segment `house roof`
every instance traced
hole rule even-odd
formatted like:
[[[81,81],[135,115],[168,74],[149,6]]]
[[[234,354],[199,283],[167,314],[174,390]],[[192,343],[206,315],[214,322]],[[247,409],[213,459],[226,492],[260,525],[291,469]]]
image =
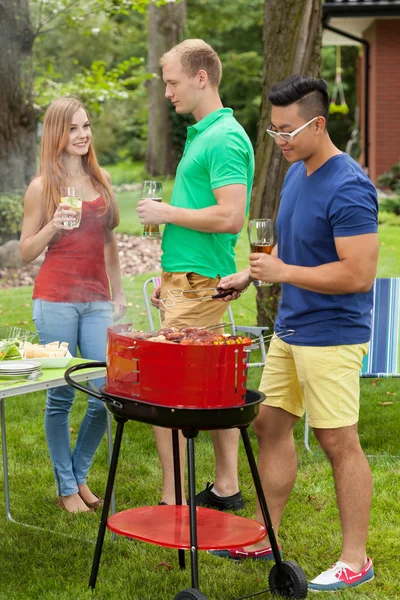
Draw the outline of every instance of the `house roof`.
[[[381,17],[400,16],[400,0],[325,0],[322,8],[324,20],[334,17]]]
[[[325,0],[322,8],[323,12],[323,21],[324,25],[328,25],[357,37],[362,38],[364,33],[374,20],[391,18],[398,19],[400,16],[400,0]],[[355,42],[341,35],[325,29],[323,35],[323,45],[353,45]]]

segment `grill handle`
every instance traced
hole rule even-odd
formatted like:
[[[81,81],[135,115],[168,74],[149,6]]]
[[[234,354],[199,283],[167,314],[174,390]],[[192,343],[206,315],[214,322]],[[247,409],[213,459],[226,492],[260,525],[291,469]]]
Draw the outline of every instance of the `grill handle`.
[[[122,401],[111,398],[107,398],[95,390],[91,388],[90,390],[84,386],[80,384],[71,378],[71,374],[76,371],[83,370],[89,368],[102,367],[106,367],[106,362],[97,362],[90,362],[78,365],[71,367],[65,372],[64,377],[67,383],[74,388],[79,390],[85,393],[95,397],[104,403],[119,409],[124,409],[124,405]]]
[[[65,372],[64,377],[67,383],[74,388],[83,392],[86,394],[90,393],[90,395],[95,397],[100,400],[104,402],[105,400],[101,394],[96,391],[91,389],[90,391],[84,386],[72,379],[71,374],[77,371],[97,367],[106,367],[106,362],[97,362],[90,362],[72,366]]]

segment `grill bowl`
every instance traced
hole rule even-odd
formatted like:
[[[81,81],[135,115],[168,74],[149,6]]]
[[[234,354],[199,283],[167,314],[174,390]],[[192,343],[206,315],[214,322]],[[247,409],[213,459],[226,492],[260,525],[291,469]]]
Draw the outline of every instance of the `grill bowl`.
[[[123,398],[130,398],[158,405],[179,408],[222,408],[244,405],[246,401],[247,359],[247,344],[192,346],[135,339],[130,334],[129,325],[117,325],[108,329],[107,358],[107,373],[105,393]]]

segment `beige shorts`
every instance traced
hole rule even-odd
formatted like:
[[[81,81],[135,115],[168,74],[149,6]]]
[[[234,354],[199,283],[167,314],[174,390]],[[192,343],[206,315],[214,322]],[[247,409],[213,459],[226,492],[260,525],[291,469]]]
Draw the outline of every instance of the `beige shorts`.
[[[291,345],[278,338],[274,338],[270,345],[259,389],[266,395],[265,405],[281,408],[290,413],[301,418],[306,410],[310,426],[323,429],[336,428],[353,425],[358,422],[359,412],[359,383],[362,360],[368,350],[368,343],[361,344],[317,347]]]
[[[201,301],[199,298],[212,295],[212,291],[200,291],[205,289],[216,288],[219,282],[220,278],[208,278],[193,272],[185,273],[171,273],[162,271],[160,299],[173,297],[173,302],[168,301],[165,307],[160,306],[161,314],[161,319],[163,327],[207,327],[222,323],[222,317],[228,307],[229,304],[208,298]],[[171,290],[181,290],[187,292],[179,296],[175,294],[171,295]]]

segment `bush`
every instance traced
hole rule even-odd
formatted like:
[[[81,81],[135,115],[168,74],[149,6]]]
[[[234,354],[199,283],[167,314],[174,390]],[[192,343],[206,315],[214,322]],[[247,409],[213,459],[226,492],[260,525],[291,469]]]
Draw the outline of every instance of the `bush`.
[[[144,88],[135,92],[135,100],[121,101],[109,101],[104,111],[99,115],[95,115],[91,118],[92,123],[95,149],[100,164],[114,164],[122,160],[143,161],[146,155],[147,141],[147,93]]]
[[[396,226],[400,226],[400,218],[392,212],[383,211],[379,210],[378,220],[378,224],[381,225]]]
[[[378,177],[378,183],[382,186],[389,189],[398,194],[400,194],[400,161],[398,163],[392,166],[389,172],[384,173]]]
[[[143,162],[131,162],[130,159],[113,164],[107,164],[103,165],[104,169],[110,174],[112,185],[117,186],[125,184],[140,183],[147,178],[145,175],[145,170]]]
[[[389,213],[393,213],[396,215],[400,215],[400,196],[396,196],[398,197],[389,197],[381,200],[379,206],[380,211],[386,212]]]
[[[6,195],[0,195],[0,243],[4,243],[12,239],[18,239],[22,229],[23,209],[23,199],[22,195],[16,194],[8,194]]]

